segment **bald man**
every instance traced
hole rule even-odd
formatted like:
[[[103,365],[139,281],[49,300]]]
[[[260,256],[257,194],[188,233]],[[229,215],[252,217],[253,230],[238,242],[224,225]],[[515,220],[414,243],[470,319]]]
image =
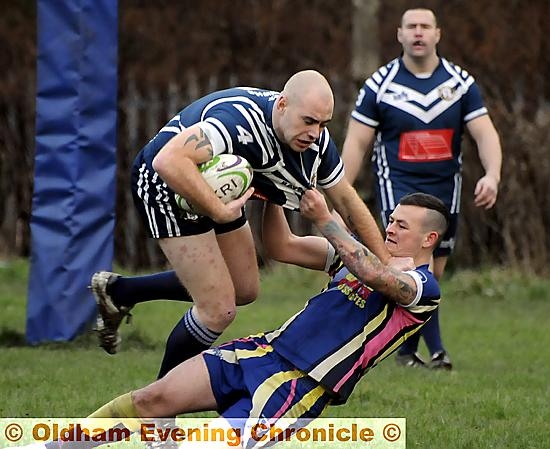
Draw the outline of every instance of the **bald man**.
[[[156,239],[174,271],[130,278],[104,271],[93,274],[91,286],[99,307],[98,325],[100,344],[108,353],[115,354],[120,344],[119,325],[136,303],[159,299],[192,301],[193,305],[185,314],[169,336],[159,375],[163,377],[173,367],[208,348],[234,319],[237,306],[256,300],[259,286],[259,277],[252,234],[242,206],[252,196],[297,211],[302,194],[308,189],[316,187],[323,189],[347,224],[384,263],[390,258],[372,215],[344,176],[344,168],[336,147],[326,127],[332,117],[334,100],[330,85],[319,72],[308,70],[296,73],[287,81],[282,92],[247,87],[233,88],[212,93],[192,103],[172,118],[138,154],[133,165],[132,186],[135,204],[152,238]],[[222,203],[200,175],[197,166],[222,153],[238,154],[248,160],[254,171],[253,187],[242,197],[227,204]],[[179,209],[174,197],[177,193],[203,211],[204,215],[198,216]]]

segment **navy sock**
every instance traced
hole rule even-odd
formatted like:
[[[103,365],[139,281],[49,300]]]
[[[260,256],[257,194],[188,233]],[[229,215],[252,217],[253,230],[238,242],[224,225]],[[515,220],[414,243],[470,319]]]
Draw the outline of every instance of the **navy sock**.
[[[197,319],[191,307],[176,325],[168,338],[166,345],[165,352],[157,378],[161,378],[173,368],[185,360],[189,359],[205,350],[209,348],[212,344],[221,334],[221,332],[216,332],[209,329]]]
[[[185,287],[180,282],[174,270],[149,275],[128,277],[122,276],[118,277],[115,281],[108,285],[107,292],[111,297],[116,305],[130,307],[138,303],[162,299],[192,302],[192,299]]]
[[[431,355],[439,351],[444,351],[443,345],[441,339],[440,327],[439,322],[439,307],[433,313],[430,319],[424,326],[422,330],[422,335],[425,341],[429,351]]]

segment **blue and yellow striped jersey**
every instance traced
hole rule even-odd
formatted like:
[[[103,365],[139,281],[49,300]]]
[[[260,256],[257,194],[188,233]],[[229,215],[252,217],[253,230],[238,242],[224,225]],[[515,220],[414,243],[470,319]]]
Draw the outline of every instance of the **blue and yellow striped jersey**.
[[[439,305],[440,293],[438,284],[426,264],[408,272],[414,279],[417,285],[417,297],[408,307],[401,306],[360,282],[348,269],[341,265],[325,290],[308,301],[303,309],[292,317],[277,330],[265,334],[276,352],[317,381],[335,395],[335,403],[344,403],[361,377],[399,347],[407,337],[418,331]]]

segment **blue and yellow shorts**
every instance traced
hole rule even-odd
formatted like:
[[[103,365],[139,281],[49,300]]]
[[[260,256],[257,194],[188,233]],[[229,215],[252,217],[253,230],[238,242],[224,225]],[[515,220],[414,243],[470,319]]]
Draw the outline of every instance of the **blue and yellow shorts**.
[[[266,340],[263,333],[255,336],[235,340],[202,353],[209,371],[212,389],[218,405],[218,412],[235,427],[241,428],[245,435],[250,436],[250,428],[259,423],[264,423],[256,429],[266,429],[282,419],[286,426],[290,422],[306,422],[319,416],[329,404],[332,397],[324,388],[302,371],[298,370],[289,362],[277,354]],[[267,439],[253,438],[247,441],[246,447],[264,447],[269,445]]]

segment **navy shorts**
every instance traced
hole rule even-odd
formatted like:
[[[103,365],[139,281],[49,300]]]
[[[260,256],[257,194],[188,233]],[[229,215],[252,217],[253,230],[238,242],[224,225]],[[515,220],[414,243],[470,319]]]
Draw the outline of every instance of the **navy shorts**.
[[[233,222],[221,224],[214,222],[211,218],[186,212],[178,206],[175,200],[174,193],[159,176],[159,175],[144,162],[135,161],[132,172],[131,186],[134,203],[145,224],[149,236],[157,239],[161,238],[187,236],[202,234],[213,229],[218,235],[235,230],[243,226],[247,220],[243,209],[240,217]]]
[[[227,420],[233,428],[239,428],[246,442],[243,446],[247,448],[268,446],[273,443],[267,438],[258,438],[259,433],[251,434],[250,430],[262,422],[265,428],[282,420],[277,426],[283,428],[298,422],[301,426],[319,416],[330,403],[332,396],[318,383],[276,353],[263,334],[235,340],[217,347],[207,350],[202,353],[209,372],[212,389],[217,402],[219,414]]]

